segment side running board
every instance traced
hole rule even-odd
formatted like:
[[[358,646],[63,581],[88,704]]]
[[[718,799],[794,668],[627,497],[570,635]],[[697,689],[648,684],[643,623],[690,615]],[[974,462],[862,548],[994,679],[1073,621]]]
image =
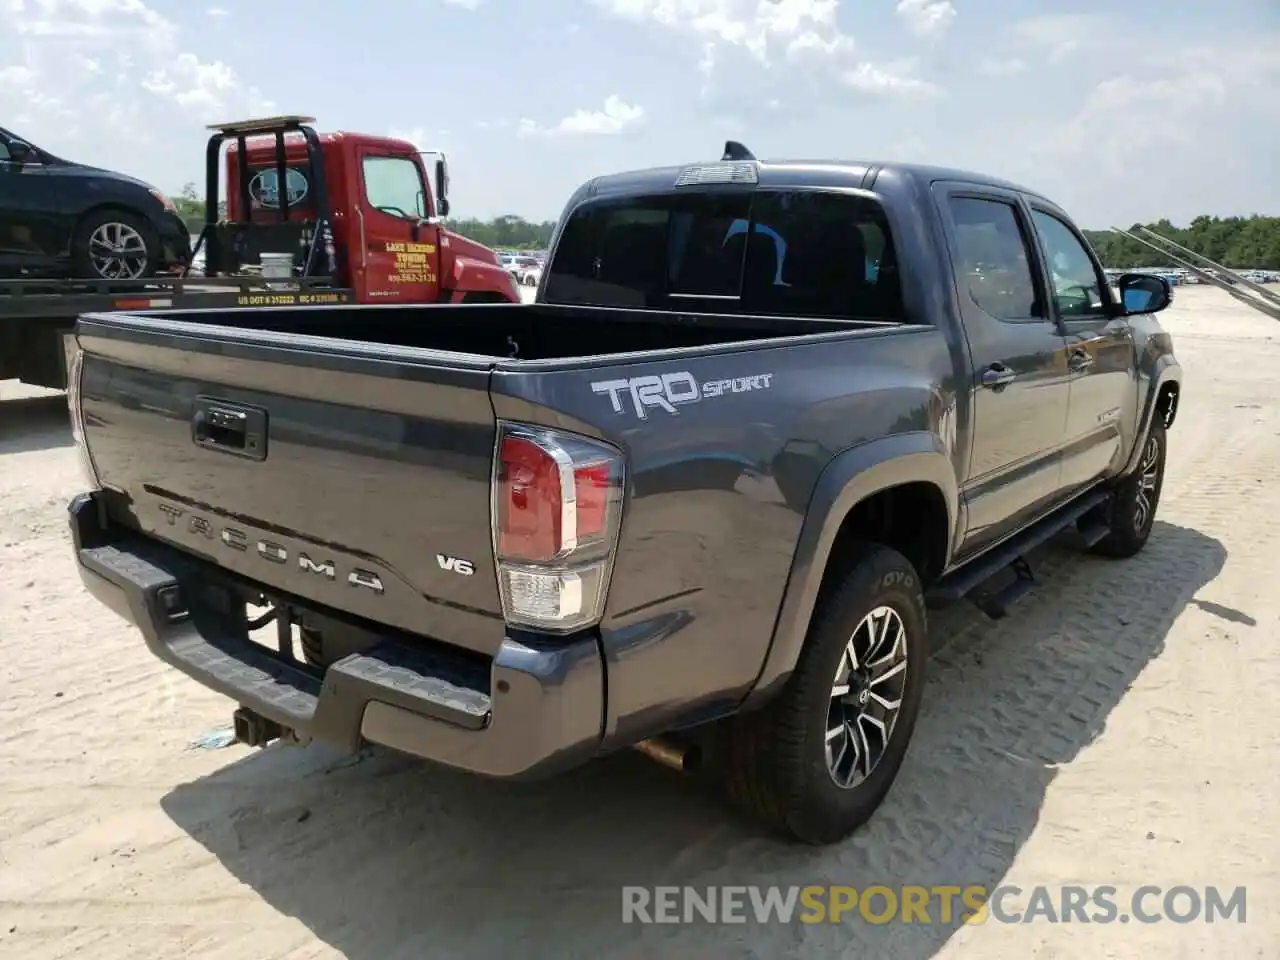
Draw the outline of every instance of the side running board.
[[[1096,488],[1067,504],[943,577],[927,592],[926,600],[931,606],[938,606],[963,599],[1006,568],[1011,568],[1015,576],[1013,581],[993,596],[984,599],[979,607],[995,620],[1005,616],[1010,605],[1036,585],[1034,575],[1025,555],[1029,552],[1063,530],[1077,524],[1084,516],[1107,501],[1108,491]],[[1092,547],[1107,534],[1107,528],[1100,521],[1086,524],[1078,531],[1085,544]]]

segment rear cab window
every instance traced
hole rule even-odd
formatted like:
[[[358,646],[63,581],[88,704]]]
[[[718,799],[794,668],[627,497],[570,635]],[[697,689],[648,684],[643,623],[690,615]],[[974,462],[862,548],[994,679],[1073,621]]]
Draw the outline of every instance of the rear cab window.
[[[584,305],[779,315],[816,318],[904,320],[895,252],[887,219],[879,203],[864,196],[809,190],[759,190],[750,192],[668,194],[590,201],[571,212],[550,262],[545,297],[550,302]]]

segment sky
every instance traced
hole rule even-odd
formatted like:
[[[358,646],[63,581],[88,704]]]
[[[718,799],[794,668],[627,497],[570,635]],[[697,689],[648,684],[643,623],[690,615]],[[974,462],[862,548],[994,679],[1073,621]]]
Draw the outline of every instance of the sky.
[[[450,156],[452,216],[556,219],[573,188],[590,177],[626,169],[718,159],[726,139],[742,140],[760,159],[791,157],[925,162],[995,174],[1045,193],[1090,229],[1167,217],[1180,225],[1200,214],[1280,214],[1280,0],[1127,0],[1123,4],[1084,0],[536,0],[163,0],[0,0],[0,125],[58,155],[132,174],[174,194],[188,181],[202,182],[206,123],[283,113],[316,116],[318,129],[397,135]]]

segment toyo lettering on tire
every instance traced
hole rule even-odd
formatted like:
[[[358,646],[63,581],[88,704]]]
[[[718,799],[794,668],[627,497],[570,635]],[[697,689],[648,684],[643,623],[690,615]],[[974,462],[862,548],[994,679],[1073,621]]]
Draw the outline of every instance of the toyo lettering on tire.
[[[724,744],[724,772],[731,798],[793,839],[814,844],[832,843],[844,838],[871,817],[888,792],[905,757],[919,711],[925,680],[927,619],[921,584],[912,564],[897,551],[867,542],[856,550],[857,561],[821,597],[797,666],[779,696],[759,711],[730,718]]]

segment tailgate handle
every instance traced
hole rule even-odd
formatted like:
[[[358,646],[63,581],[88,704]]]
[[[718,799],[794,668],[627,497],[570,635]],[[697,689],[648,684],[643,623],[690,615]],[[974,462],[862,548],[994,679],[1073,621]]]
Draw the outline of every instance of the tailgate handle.
[[[207,449],[260,461],[267,457],[267,415],[264,409],[199,396],[195,403],[195,411],[192,418],[192,440],[196,445]]]

